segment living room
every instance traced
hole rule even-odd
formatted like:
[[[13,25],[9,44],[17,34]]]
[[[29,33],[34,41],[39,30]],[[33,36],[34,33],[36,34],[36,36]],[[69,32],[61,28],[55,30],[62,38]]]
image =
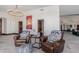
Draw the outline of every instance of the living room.
[[[59,6],[57,5],[44,5],[46,6],[42,5],[41,6],[39,5],[32,5],[34,6],[30,5],[2,5],[0,6],[1,10],[0,15],[2,22],[2,28],[1,26],[2,30],[1,33],[2,41],[0,42],[3,42],[1,46],[3,47],[0,51],[3,52],[17,52],[16,50],[18,49],[15,47],[15,43],[16,45],[14,38],[13,40],[14,36],[15,36],[19,33],[23,32],[24,31],[29,31],[32,36],[32,33],[35,37],[31,39],[33,41],[35,42],[33,43],[37,43],[33,40],[37,40],[37,38],[39,42],[39,39],[37,35],[38,35],[38,32],[43,32],[44,37],[45,36],[48,36],[51,32],[53,30],[60,30],[60,26],[59,23],[60,25],[59,14]],[[34,51],[38,50],[37,52],[37,54],[39,50],[40,50],[42,49],[36,49],[40,46],[38,45],[40,44],[36,44],[36,46],[37,48],[34,48],[37,50]],[[17,43],[20,44],[22,43]],[[4,38],[4,42],[3,40]],[[6,45],[5,43],[6,41]],[[22,44],[24,44],[23,42]]]
[[[51,5],[0,5],[0,34],[1,34],[0,37],[0,43],[1,41],[0,45],[1,49],[0,47],[0,52],[5,53],[46,53],[44,52],[53,53],[70,53],[75,52],[73,53],[77,52],[77,53],[79,52],[78,49],[79,49],[78,45],[79,39],[78,41],[79,37],[77,36],[75,36],[78,35],[78,31],[77,33],[76,30],[78,22],[78,11],[75,12],[75,10],[78,10],[78,6],[67,6]],[[72,29],[75,29],[75,32],[73,32]],[[74,8],[74,10],[70,9],[68,8]],[[77,34],[75,35],[73,35],[75,33]],[[66,26],[63,25],[64,23]],[[59,30],[61,29],[62,31]],[[75,19],[76,17],[76,21]],[[61,27],[62,24],[62,28]]]

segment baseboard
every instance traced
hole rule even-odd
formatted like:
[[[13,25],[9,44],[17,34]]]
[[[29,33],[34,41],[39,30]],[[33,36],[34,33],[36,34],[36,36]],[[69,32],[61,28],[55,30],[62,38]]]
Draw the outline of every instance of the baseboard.
[[[19,33],[3,33],[0,35],[17,35]]]

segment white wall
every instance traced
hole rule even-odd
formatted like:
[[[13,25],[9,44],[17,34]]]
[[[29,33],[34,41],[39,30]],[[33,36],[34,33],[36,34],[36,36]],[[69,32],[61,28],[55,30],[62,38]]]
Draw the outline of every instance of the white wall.
[[[47,36],[52,30],[60,30],[60,26],[59,13],[59,6],[48,6],[50,7],[46,7],[42,8],[44,9],[44,11],[40,11],[41,8],[36,9],[27,11],[28,12],[23,12],[26,14],[22,17],[21,18],[22,22],[23,20],[23,30],[26,30],[26,16],[32,15],[32,27],[36,32],[37,34],[37,20],[42,19],[44,19],[44,31]],[[6,29],[6,33],[17,33],[18,31],[18,22],[19,18],[11,16],[8,14],[6,13],[8,12],[0,12],[0,17],[2,17],[6,18],[6,22],[7,20],[6,24],[6,28],[4,29]],[[3,27],[2,31],[3,29],[3,32],[5,32]]]
[[[77,27],[76,25],[78,24],[79,26],[79,15],[75,15],[71,16],[64,16],[60,17],[60,20],[64,22],[60,24],[63,24],[68,25],[72,24],[72,26],[75,30]]]
[[[59,6],[52,6],[43,8],[44,10],[45,11],[40,11],[41,8],[33,10],[27,11],[26,14],[27,15],[23,17],[23,30],[26,30],[26,17],[27,16],[32,15],[32,27],[37,33],[37,20],[42,19],[44,19],[44,31],[47,36],[52,30],[60,30],[60,26],[59,13]]]
[[[8,13],[4,12],[0,12],[0,18],[2,18],[2,33],[8,33],[6,34],[11,33],[17,33],[18,31],[18,27],[17,23],[18,25],[18,20],[14,17],[9,15]],[[6,20],[6,24],[4,23]]]
[[[2,19],[2,33],[7,33],[7,24],[6,26],[7,22],[6,18],[1,17]]]

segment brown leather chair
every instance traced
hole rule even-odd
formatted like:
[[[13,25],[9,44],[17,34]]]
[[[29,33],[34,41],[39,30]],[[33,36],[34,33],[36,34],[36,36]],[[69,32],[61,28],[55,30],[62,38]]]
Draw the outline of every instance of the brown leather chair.
[[[27,40],[22,39],[18,39],[21,38],[17,35],[18,36],[14,36],[14,42],[16,47],[18,47],[26,43],[24,42]]]
[[[29,33],[27,37],[23,39],[24,38],[20,38],[20,34],[19,34],[15,36],[14,37],[14,42],[16,47],[23,45],[23,44],[31,42],[30,40],[30,36]]]
[[[48,39],[48,37],[46,36],[42,37],[42,42],[41,46],[43,51],[47,53],[58,53],[63,52],[65,40],[63,40],[64,31],[63,33],[62,31],[61,39],[58,41],[53,42],[55,43],[51,43],[47,41]]]

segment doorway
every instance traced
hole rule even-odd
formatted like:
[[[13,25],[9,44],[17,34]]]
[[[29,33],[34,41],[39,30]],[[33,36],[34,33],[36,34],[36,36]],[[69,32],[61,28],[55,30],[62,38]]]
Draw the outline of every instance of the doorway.
[[[2,34],[2,18],[0,18],[0,34]]]
[[[40,32],[44,33],[44,20],[42,19],[43,20],[38,20],[38,32]]]
[[[22,31],[22,21],[19,21],[19,33],[23,32]]]
[[[62,25],[60,25],[60,28],[62,32]]]
[[[79,30],[79,25],[77,25],[77,30]]]

